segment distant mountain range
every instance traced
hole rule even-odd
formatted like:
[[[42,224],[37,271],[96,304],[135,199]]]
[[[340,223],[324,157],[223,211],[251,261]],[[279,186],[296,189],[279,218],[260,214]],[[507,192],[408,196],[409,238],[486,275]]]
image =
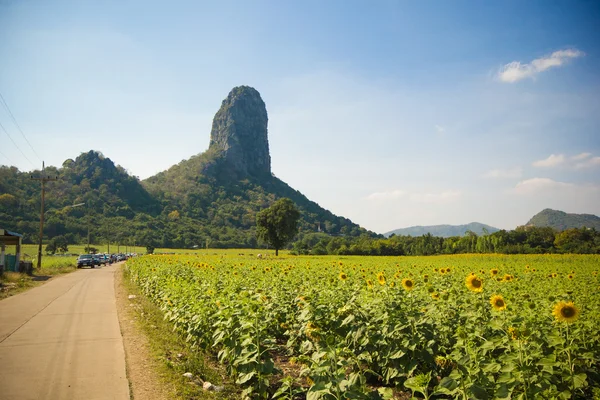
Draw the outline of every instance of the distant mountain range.
[[[429,233],[434,236],[440,237],[463,236],[467,231],[471,231],[481,236],[486,230],[489,234],[499,231],[499,229],[488,225],[477,222],[473,222],[465,225],[445,225],[423,226],[414,226],[395,230],[385,233],[384,236],[388,237],[394,234],[398,236],[421,236]]]
[[[550,227],[558,231],[569,229],[586,227],[600,230],[600,217],[590,214],[576,214],[550,209],[544,209],[529,220],[525,226],[546,227]],[[415,226],[399,229],[384,233],[385,238],[394,234],[398,236],[421,236],[429,233],[434,236],[440,237],[463,236],[468,230],[478,235],[485,234],[486,230],[489,234],[499,231],[500,229],[481,223],[475,222],[463,225],[444,225],[422,226]]]
[[[561,231],[568,229],[585,227],[600,230],[600,217],[590,214],[578,214],[568,213],[561,211],[549,209],[544,209],[544,210],[535,215],[527,222],[526,226],[546,227],[550,227],[556,230]]]

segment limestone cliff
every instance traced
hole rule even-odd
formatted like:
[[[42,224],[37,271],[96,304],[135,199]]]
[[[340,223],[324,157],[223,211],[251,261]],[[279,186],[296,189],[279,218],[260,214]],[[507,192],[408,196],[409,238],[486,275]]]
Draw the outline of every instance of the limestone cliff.
[[[269,151],[267,127],[268,118],[265,104],[257,90],[248,86],[240,86],[232,89],[213,119],[209,148],[220,152],[226,164],[241,177],[246,176],[252,176],[257,177],[271,175],[271,161]]]

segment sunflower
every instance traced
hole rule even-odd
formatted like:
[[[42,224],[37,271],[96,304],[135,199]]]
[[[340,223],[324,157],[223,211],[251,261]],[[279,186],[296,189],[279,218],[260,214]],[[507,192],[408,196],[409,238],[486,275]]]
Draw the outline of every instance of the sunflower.
[[[554,316],[557,321],[570,323],[576,321],[578,318],[580,313],[579,309],[575,306],[573,302],[567,302],[561,301],[554,306],[553,313]]]
[[[505,274],[504,277],[504,281],[507,281],[508,282],[513,280],[514,278],[513,276],[509,274]]]
[[[431,293],[435,292],[435,289],[432,287],[430,285],[427,289],[428,292]]]
[[[490,270],[491,275],[494,276],[498,274],[499,272],[499,270],[495,268],[494,268]]]
[[[503,295],[495,295],[490,298],[490,303],[494,309],[498,311],[502,311],[506,310],[507,307],[505,301],[502,296]]]
[[[389,285],[391,288],[395,287],[395,282],[390,282]]]
[[[304,331],[306,335],[306,336],[315,341],[319,341],[320,334],[320,330],[318,326],[317,326],[311,322],[308,322]]]
[[[568,279],[573,279],[574,277],[574,275],[573,274],[569,274],[568,276],[567,274]]]
[[[369,289],[373,289],[373,285],[374,286],[372,281],[369,279],[367,279],[366,282],[367,286]]]
[[[383,286],[384,285],[386,284],[386,280],[384,275],[383,273],[379,273],[377,276],[378,283]]]
[[[465,282],[468,289],[475,292],[482,292],[483,288],[483,280],[475,275],[471,275],[466,278],[466,282]]]
[[[412,279],[406,278],[402,280],[402,286],[403,286],[405,290],[409,291],[413,289],[414,285],[414,281]]]
[[[552,278],[556,278],[558,274],[555,272],[556,273],[552,273],[551,276]]]
[[[444,268],[442,268],[439,270],[440,274],[445,274],[446,273],[446,269]]]
[[[340,272],[339,277],[340,280],[345,281],[349,278],[348,277],[346,273],[342,272]]]
[[[440,294],[436,292],[435,292],[431,294],[432,299],[437,300],[440,298]]]

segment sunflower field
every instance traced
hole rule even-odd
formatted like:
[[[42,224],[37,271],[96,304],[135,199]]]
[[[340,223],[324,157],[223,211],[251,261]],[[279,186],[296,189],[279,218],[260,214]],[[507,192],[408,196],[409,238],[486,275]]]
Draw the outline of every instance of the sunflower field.
[[[146,256],[129,260],[126,267],[131,280],[161,309],[176,331],[201,348],[214,354],[237,384],[243,389],[242,397],[250,399],[390,399],[394,398],[487,399],[600,399],[600,257],[591,255],[472,255],[417,257],[341,257],[287,256],[260,258],[254,256],[223,252],[211,254]]]

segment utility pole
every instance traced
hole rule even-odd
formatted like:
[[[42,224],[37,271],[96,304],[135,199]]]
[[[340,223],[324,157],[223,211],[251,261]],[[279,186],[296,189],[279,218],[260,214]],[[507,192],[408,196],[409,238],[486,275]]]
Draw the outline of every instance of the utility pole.
[[[92,253],[90,249],[90,220],[89,211],[88,209],[87,222],[87,252],[91,254]]]
[[[39,236],[38,249],[38,253],[37,268],[39,269],[41,268],[42,254],[42,244],[43,232],[44,216],[45,194],[45,183],[49,181],[55,181],[59,178],[55,177],[45,176],[45,165],[42,161],[42,172],[40,177],[35,177],[31,176],[31,180],[39,180],[41,183],[41,204],[40,223]]]

